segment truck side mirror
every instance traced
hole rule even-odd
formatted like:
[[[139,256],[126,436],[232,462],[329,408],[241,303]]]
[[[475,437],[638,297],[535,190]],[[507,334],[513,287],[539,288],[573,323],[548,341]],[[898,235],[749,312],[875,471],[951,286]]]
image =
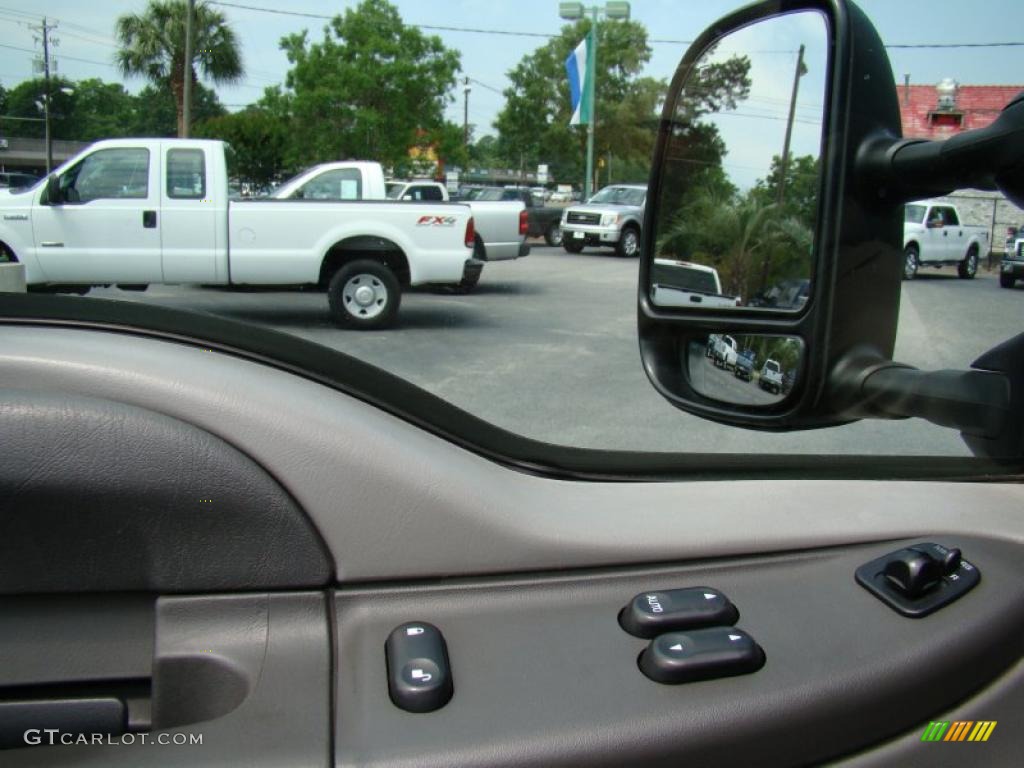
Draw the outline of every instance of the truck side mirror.
[[[999,189],[1019,205],[1024,197],[1024,93],[1013,100],[991,126],[940,142],[902,138],[897,90],[884,45],[866,15],[851,0],[768,0],[737,11],[708,28],[687,51],[675,73],[659,124],[643,230],[638,296],[638,330],[644,370],[659,393],[680,409],[723,424],[778,431],[834,426],[861,418],[921,418],[960,430],[973,451],[991,458],[1024,458],[1024,334],[980,357],[970,371],[923,372],[892,361],[901,295],[903,204],[962,188]],[[737,349],[750,349],[772,365],[752,371],[738,362]],[[776,98],[780,81],[789,85],[789,99]],[[764,103],[780,105],[766,116]]]
[[[59,177],[55,174],[50,174],[47,180],[46,193],[46,203],[50,205],[62,205],[65,201],[60,185]]]

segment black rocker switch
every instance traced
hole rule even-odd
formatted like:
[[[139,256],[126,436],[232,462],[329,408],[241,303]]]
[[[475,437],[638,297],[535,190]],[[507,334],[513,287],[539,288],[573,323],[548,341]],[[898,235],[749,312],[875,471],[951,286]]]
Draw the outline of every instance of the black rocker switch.
[[[943,563],[934,557],[931,552],[908,548],[893,555],[884,568],[884,576],[891,586],[909,598],[917,598],[938,585],[944,573]]]
[[[954,601],[969,591],[980,582],[980,573],[974,565],[963,558],[960,549],[927,542],[923,542],[891,553],[862,566],[856,571],[856,581],[902,615],[914,618],[923,617]]]
[[[732,627],[716,627],[685,632],[672,632],[654,638],[640,656],[639,665],[644,675],[658,683],[675,684],[747,674],[760,669],[765,661],[765,654],[752,637],[742,630]]]
[[[385,646],[390,698],[396,706],[406,711],[420,713],[441,709],[453,696],[453,684],[445,641],[440,631],[434,626],[425,622],[409,622],[398,627],[389,635]]]
[[[738,610],[722,592],[711,588],[697,587],[691,588],[646,592],[638,594],[619,613],[619,622],[624,630],[637,637],[652,638],[667,632],[713,626],[732,625],[738,620]]]

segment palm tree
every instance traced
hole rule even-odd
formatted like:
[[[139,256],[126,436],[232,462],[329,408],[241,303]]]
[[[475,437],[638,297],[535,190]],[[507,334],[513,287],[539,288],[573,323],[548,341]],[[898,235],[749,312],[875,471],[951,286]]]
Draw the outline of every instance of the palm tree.
[[[185,0],[151,0],[143,14],[126,14],[116,21],[116,35],[121,48],[115,58],[124,76],[142,75],[159,85],[169,83],[176,100],[178,135],[184,136],[185,31],[188,8]],[[223,14],[210,8],[206,3],[197,2],[194,9],[192,44],[192,60],[188,65],[193,84],[197,82],[196,65],[204,76],[218,84],[237,82],[243,74],[239,43]]]

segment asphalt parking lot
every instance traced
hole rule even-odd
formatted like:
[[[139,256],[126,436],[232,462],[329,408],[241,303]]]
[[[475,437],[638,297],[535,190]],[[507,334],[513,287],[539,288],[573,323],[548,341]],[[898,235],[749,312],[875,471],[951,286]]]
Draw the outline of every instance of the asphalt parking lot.
[[[635,329],[637,263],[594,248],[575,255],[534,243],[531,255],[522,260],[487,264],[477,290],[469,296],[443,295],[417,289],[404,295],[397,328],[384,331],[357,332],[340,329],[328,320],[326,295],[312,292],[234,292],[190,286],[152,286],[144,293],[125,293],[114,288],[93,290],[89,295],[133,300],[214,313],[291,333],[354,355],[398,375],[495,424],[539,440],[586,447],[654,451],[687,451],[917,455],[969,455],[956,433],[916,420],[897,422],[873,421],[802,433],[766,434],[720,426],[676,411],[653,390],[641,368]],[[896,359],[925,369],[962,368],[990,347],[1020,332],[1024,315],[1024,285],[1012,290],[999,289],[995,272],[980,271],[976,280],[958,280],[955,269],[923,270],[917,280],[904,284]]]

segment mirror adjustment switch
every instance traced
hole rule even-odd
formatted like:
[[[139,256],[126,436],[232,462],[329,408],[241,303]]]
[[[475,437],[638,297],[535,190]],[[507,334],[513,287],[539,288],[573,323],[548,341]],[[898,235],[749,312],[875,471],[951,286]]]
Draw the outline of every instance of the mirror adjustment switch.
[[[446,705],[453,695],[453,684],[445,641],[437,627],[425,622],[410,622],[401,625],[391,632],[385,645],[389,693],[392,702],[398,707],[409,712],[422,713],[436,710]]]
[[[639,665],[642,672],[650,679],[660,683],[675,684],[747,674],[759,670],[765,664],[765,653],[749,634],[734,627],[716,627],[685,632],[672,632],[654,638],[640,656]]]
[[[857,568],[856,579],[858,583],[902,615],[913,618],[919,618],[934,612],[964,595],[980,582],[980,573],[974,565],[964,559],[959,549],[928,542],[924,542],[896,551]]]
[[[635,636],[648,639],[667,632],[713,626],[733,625],[738,619],[738,610],[722,592],[711,588],[698,587],[646,592],[636,595],[619,614],[619,623],[625,631]]]

